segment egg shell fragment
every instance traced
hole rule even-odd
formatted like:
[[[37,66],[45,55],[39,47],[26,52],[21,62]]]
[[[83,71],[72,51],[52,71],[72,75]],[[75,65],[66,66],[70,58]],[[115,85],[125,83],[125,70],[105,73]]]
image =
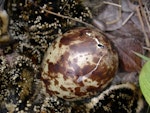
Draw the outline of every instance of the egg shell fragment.
[[[42,76],[41,78],[44,83],[46,87],[47,92],[51,95],[54,95],[63,99],[72,101],[81,100],[87,98],[89,98],[97,94],[105,88],[112,80],[118,68],[118,55],[117,53],[110,42],[106,37],[106,36],[96,30],[90,28],[84,27],[80,27],[82,28],[77,28],[70,30],[57,38],[48,49],[43,60],[42,67]]]

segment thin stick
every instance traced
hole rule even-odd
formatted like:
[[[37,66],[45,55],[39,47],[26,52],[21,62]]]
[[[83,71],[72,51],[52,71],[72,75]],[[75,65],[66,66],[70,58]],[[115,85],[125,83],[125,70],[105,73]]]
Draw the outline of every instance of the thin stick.
[[[119,4],[118,4],[110,2],[103,1],[104,4],[112,5],[120,8],[123,7]]]
[[[146,11],[148,15],[148,11],[149,13],[147,6],[146,8],[146,3],[145,6],[145,11],[144,8],[141,8],[142,12],[143,16],[144,14],[145,20],[146,22],[150,33],[150,25],[148,16],[150,16],[149,14],[147,17],[146,13]]]
[[[130,18],[132,17],[135,12],[134,11],[130,13],[130,14],[125,20],[122,24],[123,25],[125,25]]]
[[[143,49],[148,50],[150,51],[150,48],[148,47],[143,47]]]
[[[142,30],[144,34],[145,40],[147,47],[150,47],[150,43],[147,35],[145,29],[143,20],[140,12],[139,7],[136,7],[136,9],[138,16],[142,29]]]
[[[50,14],[63,18],[69,19],[83,24],[89,27],[94,28],[95,28],[93,25],[89,24],[78,19],[72,18],[68,16],[61,15],[61,14],[50,11],[45,9],[41,7],[40,8],[40,9]]]
[[[142,14],[144,17],[147,25],[149,29],[149,31],[150,31],[148,19],[145,12],[144,7],[143,9],[141,0],[139,0],[141,6],[141,10]],[[145,5],[145,7],[146,7],[146,6]]]

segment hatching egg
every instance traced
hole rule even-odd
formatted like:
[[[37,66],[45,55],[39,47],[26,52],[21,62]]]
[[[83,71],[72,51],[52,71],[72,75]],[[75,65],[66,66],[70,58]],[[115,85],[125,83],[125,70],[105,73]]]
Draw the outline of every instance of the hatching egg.
[[[63,34],[58,36],[56,39],[50,46],[47,50],[43,59],[42,68],[42,72],[41,79],[45,85],[47,93],[51,94],[49,95],[54,95],[65,100],[72,101],[83,100],[81,99],[89,98],[96,95],[104,89],[112,80],[113,79],[118,68],[118,55],[112,44],[106,36],[102,33],[92,28],[82,27],[78,28],[75,28],[70,30]]]

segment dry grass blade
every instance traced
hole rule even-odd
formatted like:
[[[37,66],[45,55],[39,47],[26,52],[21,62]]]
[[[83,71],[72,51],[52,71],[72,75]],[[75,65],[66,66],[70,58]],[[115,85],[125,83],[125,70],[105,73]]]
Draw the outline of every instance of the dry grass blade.
[[[118,7],[122,8],[121,7],[121,5],[119,4],[114,3],[110,2],[103,1],[104,4],[112,5]]]
[[[144,5],[144,9],[143,13],[145,16],[146,22],[150,33],[150,12],[147,5],[149,3],[145,2]]]
[[[148,47],[143,47],[143,49],[150,51],[150,48]]]
[[[142,6],[142,2],[139,0],[139,7],[136,7],[136,11],[141,25],[143,33],[145,38],[146,46],[149,47],[150,47],[150,42],[148,38],[148,36],[146,32],[144,22],[142,16],[145,16],[143,15],[142,15],[141,10],[143,7]]]
[[[136,12],[131,12],[130,14],[125,20],[122,24],[123,25],[125,25],[128,21],[134,14]]]

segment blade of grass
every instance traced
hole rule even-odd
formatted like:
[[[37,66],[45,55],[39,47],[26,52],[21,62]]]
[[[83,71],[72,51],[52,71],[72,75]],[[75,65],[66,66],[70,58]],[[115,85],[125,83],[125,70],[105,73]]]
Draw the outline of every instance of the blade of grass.
[[[141,54],[134,51],[132,51],[133,53],[144,60],[149,61],[150,61],[150,58],[147,57]]]

